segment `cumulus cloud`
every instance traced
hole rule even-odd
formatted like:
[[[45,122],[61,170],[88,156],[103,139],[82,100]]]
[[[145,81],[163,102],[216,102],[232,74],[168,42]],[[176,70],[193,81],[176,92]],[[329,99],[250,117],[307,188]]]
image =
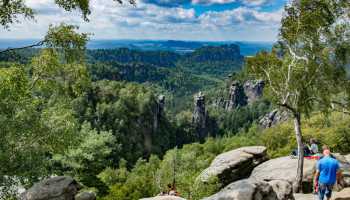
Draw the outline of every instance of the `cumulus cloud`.
[[[169,7],[174,7],[186,4],[201,5],[207,5],[207,6],[215,4],[223,4],[238,3],[247,6],[261,6],[269,4],[274,0],[141,0],[145,3],[156,4],[154,5]]]
[[[195,8],[173,7],[160,6],[155,4],[139,2],[136,7],[126,4],[120,5],[112,1],[108,1],[92,0],[92,12],[89,23],[83,21],[79,13],[70,13],[58,8],[53,4],[53,0],[28,0],[37,11],[38,9],[37,22],[24,22],[21,24],[13,25],[10,32],[0,29],[0,38],[42,38],[50,24],[58,24],[62,22],[79,25],[82,32],[88,32],[94,34],[93,38],[102,39],[170,39],[201,40],[274,40],[277,34],[279,22],[282,14],[282,10],[274,12],[262,12],[258,8],[242,6],[234,9],[223,11],[209,11],[202,13],[196,13]],[[213,0],[219,2],[229,1],[227,0]],[[162,0],[165,2],[171,0]]]

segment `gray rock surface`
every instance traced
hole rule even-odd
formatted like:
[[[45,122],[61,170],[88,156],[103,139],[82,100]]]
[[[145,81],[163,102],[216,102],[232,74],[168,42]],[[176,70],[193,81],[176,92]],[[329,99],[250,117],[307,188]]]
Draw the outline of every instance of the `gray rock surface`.
[[[75,200],[96,200],[96,195],[92,192],[82,192],[80,193],[75,196]]]
[[[198,177],[200,181],[204,182],[208,182],[211,177],[218,177],[220,182],[224,186],[241,179],[246,178],[249,176],[254,167],[267,160],[266,147],[260,146],[251,146],[249,147],[244,147],[227,152],[221,154],[216,157],[212,162],[210,166],[201,173]]]
[[[295,183],[295,179],[296,177],[298,160],[287,156],[289,157],[282,157],[270,160],[261,164],[254,169],[250,177],[259,180],[266,181],[279,180],[283,180],[293,184]],[[313,179],[313,175],[315,171],[317,161],[315,160],[304,159],[304,168],[303,187],[309,191],[312,189]]]
[[[247,97],[248,104],[250,104],[256,101],[263,96],[263,91],[265,84],[263,80],[249,80],[245,82],[243,86],[245,94]]]
[[[283,180],[287,181],[292,184],[295,184],[295,180],[297,171],[297,167],[298,159],[289,157],[282,157],[270,160],[261,164],[254,169],[250,177],[259,180],[267,181],[278,180]],[[303,188],[303,192],[311,192],[313,187],[313,176],[315,172],[317,160],[304,159],[304,165]],[[337,158],[340,163],[341,168],[343,172],[344,178],[343,182],[344,184],[343,186],[339,185],[336,186],[336,189],[342,189],[344,185],[346,187],[350,187],[350,164],[343,155],[336,154],[332,154]]]
[[[157,197],[145,198],[139,200],[187,200],[182,198],[181,197],[171,196],[170,196],[155,196]]]
[[[292,192],[286,188],[281,189],[277,188],[277,185],[272,186],[272,185],[264,181],[258,181],[251,179],[245,179],[230,184],[219,192],[209,197],[202,199],[205,200],[293,200],[294,198]],[[284,192],[288,192],[288,194],[281,194]],[[278,195],[275,190],[279,193]]]
[[[199,138],[202,140],[208,136],[208,129],[207,125],[208,117],[205,105],[205,96],[200,92],[194,96],[194,104],[193,119],[192,119],[194,127]]]
[[[62,176],[58,176],[58,177],[49,178],[37,183],[31,188],[25,192],[21,195],[21,200],[74,200],[75,195],[76,195],[81,187],[73,178],[69,177]]]
[[[233,81],[231,84],[229,91],[229,96],[225,109],[229,111],[241,106],[245,106],[247,103],[247,98],[245,94],[244,90],[241,84],[237,81]]]
[[[276,109],[268,113],[259,120],[259,123],[262,128],[270,128],[282,122],[284,122],[288,120],[289,118],[288,112],[287,111],[283,111]]]
[[[273,180],[269,182],[268,182],[272,187],[273,191],[276,193],[277,197],[278,200],[290,200],[294,199],[293,192],[293,188],[291,184],[289,182],[281,180]]]

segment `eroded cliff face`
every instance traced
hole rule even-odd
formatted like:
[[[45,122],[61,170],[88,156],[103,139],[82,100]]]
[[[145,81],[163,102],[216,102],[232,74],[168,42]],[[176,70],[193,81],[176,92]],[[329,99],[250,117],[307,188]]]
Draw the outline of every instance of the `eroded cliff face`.
[[[245,106],[251,104],[260,99],[263,95],[264,85],[265,87],[264,81],[260,80],[249,80],[242,83],[236,80],[232,81],[229,88],[227,97],[222,97],[218,98],[215,102],[215,105],[225,108],[225,110],[230,111],[235,109],[239,107]]]
[[[247,103],[250,104],[258,100],[263,96],[263,92],[265,84],[263,80],[248,80],[243,84],[244,92],[247,98]]]
[[[205,96],[201,93],[203,92],[200,92],[194,96],[194,108],[192,120],[193,125],[195,129],[197,136],[201,139],[199,140],[204,140],[208,135],[208,125],[207,127],[208,121],[208,114],[206,110],[205,101]]]
[[[233,81],[231,84],[229,91],[229,97],[227,103],[226,101],[225,109],[228,110],[232,110],[240,106],[244,106],[247,105],[247,97],[245,93],[244,89],[241,84],[237,81]]]

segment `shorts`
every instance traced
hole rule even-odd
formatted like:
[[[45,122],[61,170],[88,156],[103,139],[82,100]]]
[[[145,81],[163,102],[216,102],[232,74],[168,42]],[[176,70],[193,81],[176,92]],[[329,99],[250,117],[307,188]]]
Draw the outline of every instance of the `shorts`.
[[[318,193],[319,197],[319,200],[324,200],[325,195],[327,198],[331,198],[332,194],[333,184],[325,184],[319,183]]]

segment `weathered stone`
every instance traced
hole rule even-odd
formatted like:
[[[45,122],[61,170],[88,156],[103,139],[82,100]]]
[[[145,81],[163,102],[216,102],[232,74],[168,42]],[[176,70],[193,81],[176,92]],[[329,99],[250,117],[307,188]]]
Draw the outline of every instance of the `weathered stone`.
[[[339,192],[335,193],[333,199],[336,200],[350,200],[350,188],[346,188],[344,189]]]
[[[282,157],[270,160],[256,167],[253,171],[250,177],[259,180],[269,181],[276,180],[283,180],[287,181],[292,184],[295,184],[295,180],[297,171],[298,159],[293,158],[289,157]],[[313,178],[316,170],[316,166],[317,160],[311,159],[304,159],[303,189],[304,192],[311,192],[313,188]],[[344,185],[336,185],[335,188],[337,190],[343,189],[343,186],[348,187],[350,186],[348,182],[350,177],[350,163],[348,163],[344,156],[335,153],[333,154],[340,163],[340,166],[343,172],[344,177],[343,180]]]
[[[219,192],[209,197],[202,199],[205,200],[293,200],[294,198],[291,191],[285,190],[277,189],[275,184],[275,189],[268,183],[264,181],[259,181],[251,179],[245,179],[230,184],[223,189]],[[288,194],[281,194],[283,192],[288,192]],[[280,193],[279,195],[275,192],[277,191]],[[279,196],[287,198],[279,198]]]
[[[80,193],[75,196],[75,200],[96,200],[96,195],[92,192],[83,192],[81,193]]]
[[[237,81],[233,81],[231,84],[229,92],[229,98],[226,104],[225,110],[232,110],[240,106],[245,106],[247,103],[247,98],[244,92],[242,85]]]
[[[248,177],[255,166],[267,160],[266,147],[260,146],[253,146],[249,147],[244,147],[227,152],[221,154],[216,157],[212,162],[210,166],[201,173],[198,179],[203,182],[207,182],[213,177],[218,177],[221,184],[224,186],[237,180],[243,179]]]
[[[279,180],[283,180],[295,185],[295,181],[297,170],[298,160],[287,156],[289,157],[282,157],[270,160],[263,163],[255,168],[252,173],[250,177],[259,180],[266,181]],[[313,176],[315,170],[315,166],[317,162],[316,160],[304,159],[304,166],[303,187],[304,191],[308,191],[312,190]]]
[[[244,90],[245,94],[247,97],[248,104],[250,104],[256,101],[263,96],[263,91],[265,84],[263,80],[249,80],[245,82],[243,88],[244,86]]]
[[[289,118],[288,112],[287,111],[283,111],[276,109],[268,113],[260,119],[259,123],[262,128],[269,128],[280,123],[288,120]]]
[[[208,137],[208,130],[207,123],[208,117],[205,105],[205,97],[200,91],[194,98],[194,106],[193,119],[192,119],[194,127],[199,138],[202,140],[207,137]]]
[[[174,196],[155,196],[157,197],[145,198],[139,200],[187,200],[180,197]]]
[[[49,178],[37,183],[31,188],[21,195],[21,199],[24,200],[74,200],[75,195],[76,195],[81,187],[73,178],[69,177],[62,176],[58,176],[58,177]]]
[[[277,197],[278,200],[292,200],[294,199],[293,192],[293,188],[291,184],[289,182],[281,180],[275,180],[268,182],[272,187],[273,191],[276,193]]]

